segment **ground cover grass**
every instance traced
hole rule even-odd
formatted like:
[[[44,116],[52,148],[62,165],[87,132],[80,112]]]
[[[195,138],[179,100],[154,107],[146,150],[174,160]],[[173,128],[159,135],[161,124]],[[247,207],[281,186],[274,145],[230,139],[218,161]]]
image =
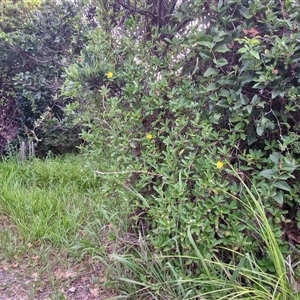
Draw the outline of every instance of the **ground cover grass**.
[[[83,274],[91,272],[90,258],[95,248],[100,253],[109,244],[108,236],[113,224],[120,224],[119,228],[127,225],[121,221],[127,210],[126,200],[117,195],[115,191],[110,192],[100,179],[95,176],[92,169],[84,166],[81,156],[68,155],[60,158],[41,160],[35,159],[22,163],[14,159],[8,159],[1,162],[0,169],[0,269],[8,279],[9,271],[18,270],[18,275],[22,274],[23,279],[18,282],[17,278],[12,279],[17,284],[25,283],[24,276],[29,278],[28,282],[34,282],[22,288],[27,290],[23,297],[27,299],[41,299],[38,295],[44,289],[54,299],[70,299],[61,292],[63,282],[73,281]],[[0,294],[10,287],[12,281],[8,280],[1,290]],[[39,277],[41,286],[37,283]]]

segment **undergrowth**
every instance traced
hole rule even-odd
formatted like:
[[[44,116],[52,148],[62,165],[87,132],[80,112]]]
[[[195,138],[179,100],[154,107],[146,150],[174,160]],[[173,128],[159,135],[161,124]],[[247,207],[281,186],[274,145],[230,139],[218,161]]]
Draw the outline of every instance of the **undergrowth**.
[[[177,244],[177,255],[166,255],[154,253],[150,240],[140,237],[138,244],[130,247],[122,254],[112,254],[106,262],[111,281],[123,295],[110,299],[196,299],[209,300],[231,299],[292,300],[300,299],[299,274],[297,276],[297,269],[299,272],[299,263],[290,264],[290,258],[282,253],[265,211],[262,200],[255,186],[253,186],[254,194],[233,168],[226,171],[236,176],[241,183],[242,192],[245,200],[238,199],[233,195],[228,195],[233,199],[238,200],[241,204],[252,216],[256,226],[248,225],[262,242],[266,254],[274,266],[274,272],[268,272],[260,264],[256,252],[249,252],[245,253],[226,248],[215,247],[210,251],[214,253],[211,257],[199,251],[200,247],[195,241],[190,226],[187,230],[187,235],[191,246],[194,250],[195,256],[185,255]],[[200,273],[195,274],[190,273],[188,267],[192,263]],[[227,253],[229,259],[220,258],[220,252]]]
[[[107,230],[111,223],[118,224],[127,211],[126,200],[116,193],[117,188],[108,190],[103,181],[95,177],[92,169],[84,166],[80,156],[70,155],[62,157],[43,160],[35,159],[22,163],[14,159],[3,160],[0,164],[0,204],[1,214],[6,217],[19,236],[19,241],[25,245],[29,243],[34,244],[48,243],[56,247],[65,248],[77,255],[82,255],[79,249],[86,247],[87,243],[96,247],[104,246],[103,240],[107,235]],[[12,243],[16,236],[11,236]],[[120,226],[127,226],[124,222]]]

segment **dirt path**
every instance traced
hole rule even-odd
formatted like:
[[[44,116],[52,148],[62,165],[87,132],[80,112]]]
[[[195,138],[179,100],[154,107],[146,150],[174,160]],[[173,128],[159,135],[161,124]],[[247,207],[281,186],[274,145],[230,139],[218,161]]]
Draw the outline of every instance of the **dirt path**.
[[[18,262],[12,263],[7,263],[3,261],[0,264],[0,300],[48,300],[52,299],[67,300],[75,300],[106,299],[115,295],[103,287],[103,274],[100,266],[86,267],[82,264],[66,268],[62,268],[57,266],[52,270],[41,269],[36,266],[35,268],[25,269],[28,264],[28,258],[26,258],[19,264]]]

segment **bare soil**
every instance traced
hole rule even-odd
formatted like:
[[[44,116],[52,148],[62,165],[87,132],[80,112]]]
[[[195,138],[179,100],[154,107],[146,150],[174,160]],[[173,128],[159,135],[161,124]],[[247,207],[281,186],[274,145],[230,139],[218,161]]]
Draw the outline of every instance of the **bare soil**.
[[[38,263],[34,267],[27,266],[33,259],[38,260],[38,258],[32,257],[24,257],[23,260],[8,263],[3,260],[0,263],[0,300],[48,300],[53,299],[78,300],[101,299],[106,299],[114,296],[114,293],[103,287],[104,278],[101,266],[87,266],[86,263],[67,267],[64,261],[64,268],[58,265],[50,270],[39,268]]]
[[[23,244],[21,239],[16,238],[15,244],[6,244],[7,240],[3,239],[7,230],[17,238],[18,234],[16,228],[11,223],[8,217],[4,215],[0,215],[0,254],[0,300],[90,300],[94,299],[101,300],[110,298],[116,296],[113,291],[104,286],[105,280],[104,267],[99,263],[91,263],[88,257],[79,260],[79,262],[68,256],[67,251],[57,250],[50,246],[40,245]],[[16,247],[7,252],[7,247]]]

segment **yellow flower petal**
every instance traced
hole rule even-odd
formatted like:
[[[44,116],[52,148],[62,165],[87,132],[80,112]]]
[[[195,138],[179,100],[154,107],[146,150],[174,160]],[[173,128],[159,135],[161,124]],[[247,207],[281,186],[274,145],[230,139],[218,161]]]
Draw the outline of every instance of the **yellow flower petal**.
[[[153,136],[151,133],[148,133],[146,136],[147,139],[150,140],[154,137]]]
[[[224,164],[223,162],[219,161],[216,163],[216,167],[219,169],[223,168]]]

